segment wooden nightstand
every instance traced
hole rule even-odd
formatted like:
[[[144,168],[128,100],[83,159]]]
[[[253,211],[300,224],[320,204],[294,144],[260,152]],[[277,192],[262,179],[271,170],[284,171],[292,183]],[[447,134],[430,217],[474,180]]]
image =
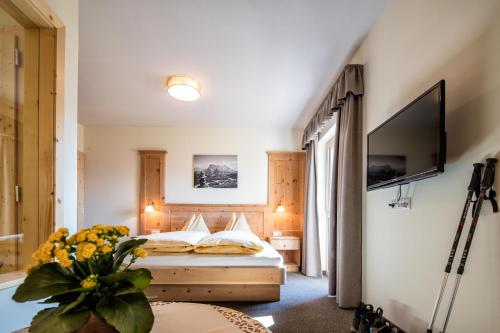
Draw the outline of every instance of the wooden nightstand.
[[[300,267],[301,259],[301,238],[293,236],[284,236],[276,237],[272,236],[270,239],[270,244],[283,256],[284,262],[289,272],[298,272]]]

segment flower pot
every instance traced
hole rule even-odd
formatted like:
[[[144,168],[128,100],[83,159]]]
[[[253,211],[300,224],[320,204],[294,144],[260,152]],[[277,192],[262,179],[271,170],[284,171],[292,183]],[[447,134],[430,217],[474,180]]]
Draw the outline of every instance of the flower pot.
[[[77,333],[119,333],[114,327],[110,325],[102,318],[96,314],[92,312],[88,319],[88,321],[81,327],[75,332]]]

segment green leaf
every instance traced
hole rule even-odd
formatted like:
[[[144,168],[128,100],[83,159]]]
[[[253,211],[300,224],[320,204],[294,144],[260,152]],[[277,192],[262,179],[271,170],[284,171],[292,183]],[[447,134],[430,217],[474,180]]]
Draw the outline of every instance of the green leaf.
[[[115,270],[118,269],[125,259],[133,250],[134,249],[142,245],[147,242],[147,239],[132,239],[122,243],[118,246],[117,251],[115,254],[114,259],[115,262],[113,266]]]
[[[88,293],[81,293],[76,300],[66,306],[62,312],[62,314],[64,314],[73,309],[84,301],[87,294]]]
[[[135,293],[139,293],[143,291],[142,289],[139,289],[133,286],[129,286],[131,287],[127,287],[119,289],[116,292],[112,293],[116,296],[130,294]]]
[[[135,288],[142,290],[148,287],[152,278],[151,273],[148,269],[140,268],[142,269],[122,271],[114,273],[102,278],[102,282],[106,284],[112,284],[116,282],[127,281],[131,283]]]
[[[17,302],[23,302],[42,299],[47,297],[61,294],[72,290],[79,287],[79,281],[66,270],[63,270],[58,263],[49,263],[41,266],[37,269],[33,271],[27,276],[25,280],[17,289],[12,298]]]
[[[43,304],[57,303],[64,304],[68,304],[72,302],[79,297],[79,296],[84,289],[82,288],[81,290],[77,289],[63,293],[63,294],[56,295],[48,298],[38,303]]]
[[[62,306],[55,308],[50,308],[42,310],[33,318],[29,331],[33,333],[51,333],[55,332],[62,333],[70,333],[74,332],[87,322],[90,312],[86,311],[62,314],[64,306]]]
[[[124,242],[119,245],[116,252],[115,256],[119,256],[127,252],[129,252],[135,248],[140,246],[146,243],[148,239],[131,239],[129,240]]]
[[[121,333],[145,333],[150,332],[154,321],[154,317],[149,303],[143,292],[113,297],[105,297],[98,303],[96,309],[100,316],[104,318],[108,324],[112,325]]]

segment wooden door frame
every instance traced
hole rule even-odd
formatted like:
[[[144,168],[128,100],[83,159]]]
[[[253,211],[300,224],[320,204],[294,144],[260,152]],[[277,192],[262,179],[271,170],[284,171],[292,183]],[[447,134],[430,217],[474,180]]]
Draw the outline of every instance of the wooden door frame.
[[[24,232],[24,242],[36,246],[45,241],[55,228],[55,176],[56,164],[63,158],[56,155],[56,144],[63,138],[64,102],[64,65],[65,43],[65,26],[55,13],[41,0],[0,0],[0,7],[21,24],[25,29],[25,57],[23,57],[25,72],[24,80],[23,113],[27,115],[25,129],[32,129],[33,135],[28,135],[23,145],[25,152],[25,157],[29,158],[29,168],[25,160],[23,167],[22,212],[21,223],[26,226],[32,226],[34,230],[29,229],[30,232]],[[23,262],[28,262],[32,253],[24,250],[23,257]]]

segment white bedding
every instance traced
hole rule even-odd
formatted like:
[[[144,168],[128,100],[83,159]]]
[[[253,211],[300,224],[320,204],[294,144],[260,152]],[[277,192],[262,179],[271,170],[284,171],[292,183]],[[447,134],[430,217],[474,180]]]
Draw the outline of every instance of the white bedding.
[[[222,255],[200,254],[193,253],[161,256],[149,256],[139,260],[133,265],[134,267],[155,268],[170,266],[191,267],[225,267],[229,266],[238,267],[278,267],[283,266],[283,257],[268,243],[261,240],[261,244],[264,249],[262,252],[252,255]]]

